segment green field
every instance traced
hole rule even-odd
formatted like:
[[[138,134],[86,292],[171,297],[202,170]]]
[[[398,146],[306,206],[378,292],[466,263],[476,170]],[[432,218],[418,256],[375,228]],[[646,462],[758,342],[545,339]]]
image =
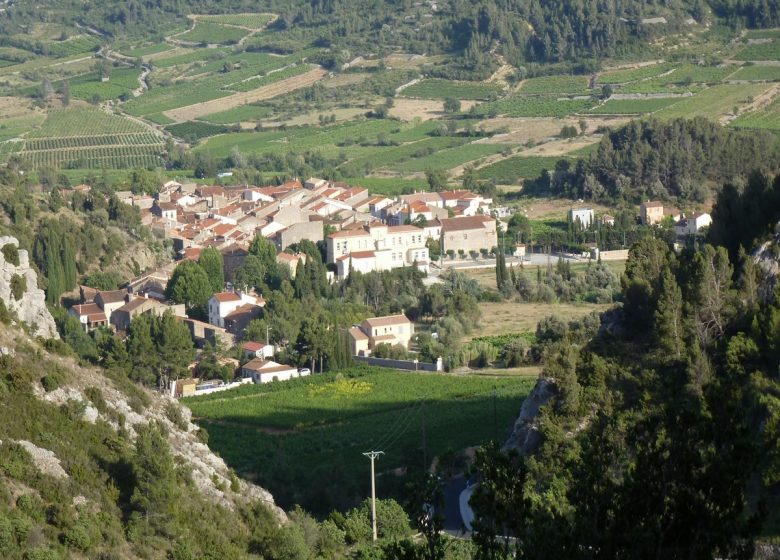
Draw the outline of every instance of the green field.
[[[34,168],[49,166],[57,168],[64,167],[93,168],[128,168],[158,166],[162,164],[161,154],[164,149],[164,138],[152,129],[129,119],[107,113],[99,109],[90,107],[72,107],[50,112],[40,128],[30,131],[26,136],[20,156]]]
[[[751,65],[749,66],[744,66],[741,68],[734,74],[729,77],[730,80],[763,81],[776,81],[780,80],[780,67],[774,66]]]
[[[765,84],[723,84],[708,88],[690,98],[686,98],[671,106],[657,112],[656,115],[663,118],[690,118],[696,116],[703,116],[715,119],[732,111],[734,107],[744,104],[750,99],[766,90],[769,86]]]
[[[749,61],[780,60],[780,39],[774,39],[770,42],[766,43],[753,44],[749,45],[734,56],[735,60]]]
[[[139,87],[138,78],[142,70],[131,68],[112,69],[109,81],[105,82],[101,81],[97,73],[91,73],[70,81],[70,91],[73,98],[88,100],[92,100],[96,96],[101,100],[116,99],[125,94],[130,95],[133,90]]]
[[[780,130],[780,99],[777,99],[762,111],[756,111],[748,113],[739,117],[731,123],[731,126],[739,128],[765,129],[770,130]]]
[[[250,121],[258,121],[267,116],[272,112],[271,108],[265,105],[261,105],[247,104],[225,111],[208,115],[202,118],[203,120],[214,124],[229,124]]]
[[[621,84],[658,76],[675,68],[676,66],[670,63],[662,63],[633,68],[609,71],[599,74],[598,81],[601,84]]]
[[[595,105],[595,101],[591,99],[580,100],[568,99],[560,99],[553,96],[536,96],[514,95],[506,99],[491,103],[482,104],[476,108],[476,113],[484,115],[493,112],[510,117],[563,117],[573,114],[586,111]]]
[[[403,90],[400,95],[404,97],[431,99],[443,99],[448,98],[472,100],[486,100],[495,99],[503,93],[503,88],[496,84],[476,82],[453,81],[441,79],[425,79]]]
[[[410,373],[372,368],[356,368],[341,375],[327,374],[267,385],[242,387],[228,392],[182,400],[192,410],[197,422],[210,433],[209,445],[242,475],[254,478],[273,493],[276,500],[285,508],[297,503],[317,513],[326,513],[333,507],[345,508],[363,498],[366,490],[368,463],[361,453],[373,448],[386,452],[377,465],[379,474],[399,467],[420,468],[423,459],[422,440],[423,421],[427,435],[427,458],[486,442],[491,439],[503,440],[534,380]],[[379,490],[386,496],[403,483],[403,479],[380,474]]]
[[[514,156],[496,163],[489,165],[478,170],[477,174],[480,179],[493,180],[499,184],[514,184],[523,179],[532,179],[538,177],[543,170],[553,170],[557,161],[563,158],[555,157],[544,157]]]
[[[197,21],[219,24],[238,26],[253,29],[262,29],[276,17],[272,14],[258,13],[248,13],[246,14],[233,14],[211,15],[201,15],[197,16]]]
[[[520,89],[520,93],[527,94],[589,94],[589,77],[583,76],[544,76],[546,77],[531,78],[524,81]]]
[[[190,64],[203,61],[207,62],[220,59],[229,53],[224,49],[206,49],[198,48],[183,53],[176,51],[165,57],[155,58],[154,65],[159,68],[169,68],[175,66]],[[174,53],[179,52],[179,55]]]
[[[249,34],[249,31],[235,27],[206,22],[197,22],[192,29],[182,34],[176,36],[177,40],[194,43],[219,44],[233,44],[237,43],[243,38]]]
[[[122,54],[129,57],[138,58],[167,51],[173,49],[173,46],[167,43],[157,43],[152,45],[122,51]]]
[[[307,150],[317,150],[335,154],[342,150],[349,151],[350,146],[340,147],[336,145],[348,141],[359,144],[361,139],[368,141],[375,141],[380,133],[389,133],[400,125],[396,122],[387,120],[361,120],[346,122],[323,128],[301,127],[284,131],[280,130],[257,132],[245,132],[215,137],[196,149],[200,151],[205,151],[216,157],[226,157],[235,146],[245,153],[285,154],[289,152],[301,152]]]
[[[462,138],[454,137],[430,137],[422,140],[398,146],[372,149],[369,153],[361,157],[352,158],[351,163],[360,166],[368,164],[373,169],[384,168],[396,170],[396,166],[405,162],[413,162],[424,159],[448,149],[463,145],[467,140]]]
[[[372,177],[364,178],[347,178],[342,180],[352,186],[358,186],[367,188],[371,194],[380,194],[392,197],[407,192],[421,191],[430,189],[426,179],[411,179]]]
[[[426,157],[416,158],[391,167],[392,170],[404,173],[425,171],[431,169],[448,170],[483,157],[496,154],[513,147],[505,144],[471,143],[448,149],[440,150]]]
[[[0,141],[5,141],[19,136],[30,131],[41,124],[45,119],[44,113],[30,113],[32,114],[24,116],[2,119],[0,126]]]
[[[679,102],[682,98],[649,98],[647,99],[611,99],[603,104],[593,108],[588,112],[591,114],[614,114],[618,115],[627,114],[641,114],[652,113]]]

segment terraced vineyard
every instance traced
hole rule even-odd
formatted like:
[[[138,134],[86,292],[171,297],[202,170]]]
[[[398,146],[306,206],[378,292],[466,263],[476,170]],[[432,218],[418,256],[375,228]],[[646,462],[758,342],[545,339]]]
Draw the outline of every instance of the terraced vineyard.
[[[157,132],[140,123],[90,107],[74,107],[50,112],[40,128],[27,134],[18,154],[34,168],[49,166],[57,168],[128,168],[158,166],[162,164],[161,154],[164,150],[164,138]]]
[[[780,39],[772,39],[771,42],[751,44],[735,55],[734,59],[745,61],[775,61],[780,60]]]
[[[247,13],[243,14],[232,14],[210,15],[204,15],[192,16],[198,21],[211,23],[244,27],[257,30],[262,29],[268,25],[276,16],[272,14],[258,13]]]
[[[760,81],[780,81],[780,66],[771,66],[751,65],[749,66],[744,66],[728,78],[731,80]]]
[[[219,44],[235,44],[248,35],[249,31],[237,27],[205,22],[197,22],[192,29],[182,34],[176,36],[176,40],[194,43]]]
[[[520,93],[527,94],[582,94],[586,95],[590,92],[589,87],[589,78],[585,76],[547,76],[543,77],[533,78],[524,81],[520,89]]]
[[[429,99],[443,99],[450,98],[468,100],[486,100],[495,99],[503,93],[503,88],[497,84],[476,82],[454,81],[439,79],[426,79],[404,89],[400,95],[406,97]]]
[[[731,123],[731,126],[739,128],[764,129],[780,131],[780,99],[777,99],[764,110],[751,112],[741,116]]]
[[[658,98],[636,99],[611,99],[587,112],[591,114],[618,115],[645,114],[654,112],[679,102],[682,98],[674,97],[676,98]]]
[[[484,116],[492,112],[510,117],[563,117],[572,114],[586,111],[595,105],[594,99],[576,99],[566,98],[560,99],[553,96],[536,96],[514,95],[508,98],[492,103],[488,103],[478,106],[475,112]]]
[[[482,168],[477,171],[477,176],[481,179],[494,180],[499,184],[512,184],[516,183],[522,179],[530,179],[538,177],[543,170],[553,170],[557,161],[561,159],[557,157],[537,157],[515,156],[490,165]]]

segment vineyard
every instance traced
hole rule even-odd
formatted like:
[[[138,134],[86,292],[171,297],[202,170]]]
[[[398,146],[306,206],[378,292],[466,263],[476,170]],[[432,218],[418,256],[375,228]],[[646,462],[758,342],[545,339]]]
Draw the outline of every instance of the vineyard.
[[[439,79],[426,79],[404,89],[400,95],[406,97],[429,99],[444,99],[449,98],[469,100],[490,100],[499,97],[503,92],[503,88],[496,84],[474,82],[454,81]]]
[[[307,64],[299,64],[282,69],[273,71],[264,76],[253,77],[229,84],[224,88],[236,92],[246,92],[286,79],[304,74],[315,67]]]
[[[677,67],[670,63],[663,63],[643,66],[636,68],[609,71],[598,74],[598,84],[621,84],[656,77]]]
[[[276,16],[272,14],[256,13],[247,13],[245,14],[200,15],[192,17],[198,21],[218,24],[238,26],[257,30],[265,28]]]
[[[161,154],[164,150],[164,139],[159,133],[137,122],[90,107],[72,107],[67,109],[50,112],[40,128],[27,134],[19,155],[34,168],[46,166],[65,168],[125,168],[158,166],[162,164]]]
[[[524,179],[532,179],[537,177],[541,174],[543,170],[553,170],[557,161],[561,159],[557,157],[538,157],[514,156],[479,169],[476,174],[480,179],[493,180],[499,184],[515,184]]]
[[[764,43],[751,44],[735,55],[734,59],[745,61],[775,61],[780,60],[780,39],[774,39],[770,42]]]
[[[329,505],[330,498],[322,496],[323,489],[337,484],[342,497],[352,501],[352,493],[362,490],[366,464],[360,453],[373,447],[386,452],[379,463],[380,472],[422,462],[422,425],[431,434],[426,451],[428,458],[504,437],[534,381],[407,373],[371,368],[356,368],[339,374],[327,374],[276,384],[243,387],[227,393],[184,399],[184,404],[192,409],[197,422],[206,428],[210,435],[209,445],[242,474],[256,477],[284,507],[292,499],[315,512]],[[389,493],[388,482],[381,483],[385,494]]]
[[[736,73],[729,77],[729,79],[734,80],[759,81],[776,81],[780,80],[780,67],[776,66],[770,66],[750,65],[741,67]]]
[[[267,106],[263,105],[246,104],[235,108],[205,116],[202,120],[215,124],[229,124],[250,121],[258,121],[271,113],[271,109]]]
[[[216,44],[223,44],[227,45],[237,43],[242,39],[249,34],[249,31],[235,27],[206,22],[197,22],[192,29],[182,34],[176,36],[177,40],[193,43]]]
[[[426,157],[414,159],[392,167],[393,170],[401,172],[420,172],[432,169],[448,170],[483,157],[493,155],[506,150],[510,150],[513,146],[502,144],[471,143],[449,149],[438,151]]]
[[[551,96],[536,96],[514,95],[506,99],[491,103],[486,103],[476,107],[475,113],[483,115],[493,113],[511,117],[554,117],[559,118],[585,111],[594,106],[595,102],[591,99],[561,99]]]
[[[611,99],[604,103],[595,107],[589,111],[590,114],[617,115],[627,114],[627,115],[652,113],[679,102],[682,98],[650,98],[646,99]]]
[[[759,112],[755,111],[746,114],[740,117],[731,123],[732,126],[740,128],[766,129],[771,130],[780,131],[780,99],[777,99],[765,109]]]
[[[756,96],[772,86],[760,83],[739,85],[733,84],[723,84],[708,88],[692,97],[684,99],[668,107],[658,111],[657,116],[664,118],[691,118],[695,116],[702,116],[714,118],[731,113],[735,107],[741,106],[749,102]]]
[[[175,136],[183,139],[188,142],[193,143],[208,137],[229,132],[229,127],[201,122],[194,122],[189,122],[176,124],[166,127],[166,130]]]
[[[587,94],[590,92],[589,87],[589,78],[585,76],[546,76],[525,80],[521,85],[520,92],[524,94]]]
[[[167,43],[156,43],[148,46],[125,50],[121,51],[123,55],[134,58],[140,58],[154,54],[158,54],[173,49],[173,46]]]

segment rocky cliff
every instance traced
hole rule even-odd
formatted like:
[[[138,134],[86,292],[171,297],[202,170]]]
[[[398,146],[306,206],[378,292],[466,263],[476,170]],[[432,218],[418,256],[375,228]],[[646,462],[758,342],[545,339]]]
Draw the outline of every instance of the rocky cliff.
[[[55,322],[45,305],[45,293],[38,287],[36,271],[29,266],[29,256],[27,251],[18,249],[19,241],[14,237],[0,237],[0,297],[7,308],[15,314],[18,319],[28,325],[34,335],[46,338],[58,338]]]
[[[754,261],[759,268],[763,271],[764,277],[763,282],[759,285],[761,300],[768,301],[772,301],[775,296],[775,290],[777,285],[780,280],[780,221],[775,228],[775,235],[770,239],[761,244],[753,254]]]
[[[540,377],[529,396],[523,402],[520,413],[513,427],[511,434],[503,446],[503,450],[516,449],[524,456],[534,452],[542,441],[538,431],[538,419],[539,409],[546,404],[554,396],[556,389],[554,383],[551,379]]]

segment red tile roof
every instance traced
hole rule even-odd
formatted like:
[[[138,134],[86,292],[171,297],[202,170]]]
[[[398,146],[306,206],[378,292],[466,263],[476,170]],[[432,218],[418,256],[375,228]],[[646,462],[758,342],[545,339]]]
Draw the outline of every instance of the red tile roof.
[[[217,293],[212,296],[219,302],[222,303],[237,301],[241,301],[241,297],[237,294],[232,292],[220,292],[222,293]]]

